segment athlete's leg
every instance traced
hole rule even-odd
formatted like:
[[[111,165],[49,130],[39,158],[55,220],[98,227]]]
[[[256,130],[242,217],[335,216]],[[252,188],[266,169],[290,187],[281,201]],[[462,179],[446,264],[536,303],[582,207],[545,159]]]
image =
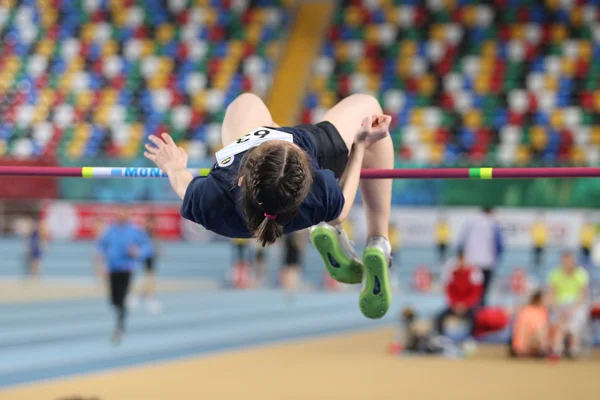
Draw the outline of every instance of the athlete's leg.
[[[361,94],[356,94],[346,98],[337,104],[325,114],[323,120],[330,122],[336,127],[349,149],[351,148],[355,134],[365,117],[383,114],[382,108],[373,96]],[[368,237],[379,236],[388,237],[388,231],[390,215],[392,186],[392,179],[369,179],[360,181],[360,189],[365,208],[367,223]],[[391,169],[394,165],[394,157],[393,144],[390,135],[375,143],[366,150],[363,161],[362,168]]]
[[[388,271],[391,261],[391,246],[388,240],[392,189],[392,180],[388,179],[360,180],[360,188],[366,214],[368,239],[363,258],[364,269],[366,273],[365,285],[359,299],[360,308],[363,314],[370,318],[381,318],[388,311],[391,301],[391,291]],[[344,99],[326,113],[323,119],[330,122],[336,127],[349,149],[352,145],[356,131],[365,117],[383,114],[382,108],[374,97],[368,95],[356,94]],[[390,169],[394,164],[394,153],[390,135],[372,145],[366,150],[363,161],[362,168]]]
[[[256,128],[262,126],[269,126],[273,127],[277,126],[274,122],[268,109],[264,103],[258,96],[248,93],[244,93],[237,97],[227,108],[222,127],[222,144],[225,146]]]

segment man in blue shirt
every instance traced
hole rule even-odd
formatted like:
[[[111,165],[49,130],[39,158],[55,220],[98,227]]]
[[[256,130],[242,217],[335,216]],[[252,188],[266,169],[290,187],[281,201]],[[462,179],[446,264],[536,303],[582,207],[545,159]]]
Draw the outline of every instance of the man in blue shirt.
[[[151,241],[146,232],[128,220],[127,210],[124,206],[118,209],[116,221],[109,225],[99,240],[98,248],[109,274],[109,279],[111,302],[117,313],[117,322],[114,334],[112,339],[115,344],[119,343],[124,332],[126,312],[125,301],[129,291],[131,277],[133,272],[141,260],[145,258],[151,251]]]

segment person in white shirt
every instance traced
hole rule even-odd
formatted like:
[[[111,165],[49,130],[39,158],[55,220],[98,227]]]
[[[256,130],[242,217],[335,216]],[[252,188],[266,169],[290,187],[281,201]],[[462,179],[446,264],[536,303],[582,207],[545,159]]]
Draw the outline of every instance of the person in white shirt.
[[[500,260],[503,252],[503,239],[501,229],[494,217],[491,207],[484,207],[480,213],[469,220],[463,229],[459,245],[459,250],[463,252],[467,263],[477,267],[483,272],[483,292],[481,298],[481,305],[484,306],[487,300],[487,295],[493,276],[493,271]]]

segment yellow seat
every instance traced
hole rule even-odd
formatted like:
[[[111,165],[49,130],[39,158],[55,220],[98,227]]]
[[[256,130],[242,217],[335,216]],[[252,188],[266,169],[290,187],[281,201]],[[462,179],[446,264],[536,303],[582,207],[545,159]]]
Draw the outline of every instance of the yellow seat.
[[[378,74],[373,74],[368,76],[367,81],[367,87],[370,92],[378,93],[380,90],[381,82],[381,78]]]
[[[82,110],[88,110],[91,105],[93,101],[93,95],[91,91],[89,90],[85,90],[79,93],[78,92],[75,103],[78,108]]]
[[[364,74],[370,74],[372,70],[372,59],[363,58],[359,60],[358,61],[356,68],[357,72]]]
[[[443,161],[445,152],[445,146],[442,144],[436,143],[432,145],[430,154],[431,160],[434,163],[440,163]]]
[[[41,103],[36,106],[34,113],[32,121],[34,123],[39,123],[47,120],[49,115],[49,106]]]
[[[454,10],[456,7],[456,0],[443,0],[443,4],[445,9],[448,10]]]
[[[326,78],[320,77],[315,76],[311,81],[311,87],[312,91],[314,91],[318,92],[323,91],[326,87],[328,81]]]
[[[566,27],[562,24],[553,24],[551,28],[551,40],[556,43],[559,43],[563,41],[567,38],[568,32]]]
[[[511,38],[513,39],[520,40],[524,40],[525,36],[525,26],[522,24],[514,24],[513,26],[512,24],[511,34]]]
[[[411,125],[422,126],[424,122],[423,119],[423,113],[422,109],[418,108],[414,108],[416,109],[413,109],[410,116]]]
[[[525,145],[520,145],[518,149],[517,150],[516,156],[515,158],[517,163],[522,164],[527,164],[530,160],[531,156],[529,148]]]
[[[163,45],[169,42],[173,39],[175,33],[175,29],[174,28],[171,24],[166,23],[159,26],[156,35],[157,38],[159,43],[163,44]]]
[[[85,66],[85,62],[86,62],[84,57],[77,55],[79,56],[74,56],[70,61],[68,67],[68,72],[78,72],[83,70]]]
[[[365,40],[367,44],[375,44],[379,42],[379,34],[378,27],[375,25],[367,25],[365,29]]]
[[[553,10],[557,10],[559,8],[560,4],[560,0],[546,0],[545,3],[547,7]]]
[[[418,48],[416,42],[411,40],[405,40],[400,43],[400,46],[399,57],[406,58],[404,57],[409,58],[414,56],[417,52]]]
[[[467,6],[463,8],[463,16],[462,20],[463,24],[467,26],[468,27],[474,27],[477,21],[477,11],[475,7],[471,6]]]
[[[353,6],[349,6],[346,10],[344,17],[345,24],[350,26],[352,27],[356,27],[361,24],[362,20],[362,15],[361,10],[357,7]]]
[[[120,6],[122,7],[116,7],[111,9],[111,13],[115,24],[118,28],[124,27],[127,21],[127,12],[128,10],[124,7]]]
[[[533,148],[537,151],[541,151],[545,149],[547,145],[548,139],[547,134],[544,128],[540,126],[534,126],[530,131],[530,141]]]
[[[590,143],[593,145],[600,145],[600,125],[595,125],[591,128],[590,133]]]
[[[419,78],[417,82],[418,84],[418,91],[424,95],[429,96],[433,95],[436,89],[437,82],[434,76],[430,74],[425,74]]]
[[[430,40],[439,41],[444,41],[445,39],[445,26],[441,24],[433,24],[430,28],[429,34]]]
[[[151,55],[155,54],[156,50],[155,42],[149,39],[147,39],[143,41],[141,55],[143,57],[147,57]]]
[[[147,81],[148,88],[152,90],[160,89],[165,87],[167,82],[167,76],[166,76],[162,74],[158,73],[153,76]]]
[[[576,6],[571,9],[570,16],[571,23],[575,26],[579,27],[582,24],[583,20],[583,11],[581,7],[580,6]]]
[[[229,89],[231,82],[232,78],[232,74],[224,73],[220,73],[215,79],[213,83],[213,87],[217,89],[219,89],[223,91],[227,91]]]
[[[244,48],[243,46],[243,42],[239,40],[230,40],[229,45],[228,54],[233,57],[241,57],[243,53]]]
[[[47,58],[48,58],[53,54],[55,46],[55,42],[53,40],[47,39],[42,39],[38,44],[36,48],[36,53],[42,55]]]
[[[568,77],[572,77],[574,75],[575,71],[575,61],[571,59],[564,58],[561,63],[561,72]]]
[[[343,62],[347,61],[349,56],[348,48],[345,42],[339,41],[341,42],[336,42],[334,45],[334,52],[336,60]]]
[[[552,92],[556,92],[558,88],[558,78],[555,76],[548,74],[544,76],[544,88]]]
[[[474,88],[477,94],[488,94],[490,90],[491,86],[491,82],[490,75],[486,74],[480,74],[475,80],[474,84]]]
[[[564,118],[563,111],[560,109],[555,109],[557,110],[553,110],[550,116],[550,123],[553,128],[558,129],[562,129],[564,125]]]
[[[578,43],[578,52],[580,57],[585,61],[590,61],[592,57],[592,47],[590,42],[586,40],[580,40]]]
[[[117,42],[111,39],[108,39],[104,45],[103,50],[102,52],[104,57],[107,57],[112,56],[118,53],[118,46]]]
[[[58,14],[56,10],[50,7],[39,13],[39,14],[41,18],[42,25],[46,28],[50,27],[56,23]],[[45,2],[37,2],[37,4],[43,3]]]
[[[397,64],[397,72],[399,76],[404,78],[405,77],[409,76],[411,72],[412,60],[413,59],[406,58],[402,58]]]
[[[497,54],[497,45],[495,41],[491,40],[488,40],[483,43],[481,50],[481,54],[482,58],[486,59],[488,58],[492,60],[492,61],[496,58]]]
[[[67,93],[71,90],[72,86],[73,78],[73,74],[69,72],[66,72],[59,81],[58,86],[58,90],[62,93]]]
[[[434,142],[435,138],[435,132],[434,130],[429,128],[423,127],[421,130],[421,142],[424,143],[431,145]]]
[[[94,40],[95,30],[95,24],[91,22],[90,22],[83,24],[81,28],[80,39],[83,43],[88,43]]]
[[[108,111],[107,107],[103,106],[100,106],[94,114],[94,122],[99,125],[104,127],[107,123],[108,119]]]
[[[571,151],[570,153],[571,161],[576,164],[581,165],[581,164],[585,164],[586,160],[586,153],[584,149],[580,147],[574,147]]]
[[[259,41],[262,34],[262,30],[263,30],[262,26],[254,24],[252,24],[246,28],[246,37],[248,42],[253,45],[256,45]]]
[[[597,112],[600,112],[600,90],[596,90],[598,91],[594,92],[594,107]]]
[[[464,120],[465,126],[466,126],[471,129],[479,129],[482,125],[483,118],[481,112],[475,109],[471,109],[466,112],[464,116]]]
[[[331,108],[336,104],[337,100],[337,96],[333,93],[328,91],[325,91],[321,93],[319,97],[321,106],[326,109],[330,109]]]
[[[204,20],[204,24],[205,24],[210,27],[214,26],[217,22],[217,14],[213,8],[205,6],[203,11],[205,16]]]
[[[202,91],[194,95],[192,99],[192,103],[194,110],[200,111],[204,111],[206,106],[206,98],[205,93],[206,92]]]
[[[107,88],[102,90],[101,95],[100,103],[105,106],[109,106],[115,104],[118,98],[118,94],[116,90],[112,88]]]

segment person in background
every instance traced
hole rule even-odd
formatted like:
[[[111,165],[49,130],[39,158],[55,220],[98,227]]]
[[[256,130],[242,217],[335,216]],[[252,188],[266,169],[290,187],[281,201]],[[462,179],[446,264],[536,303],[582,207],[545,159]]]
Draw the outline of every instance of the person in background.
[[[549,284],[551,299],[551,315],[554,328],[554,337],[552,349],[554,356],[561,356],[564,352],[564,344],[567,340],[566,354],[572,357],[577,356],[580,350],[580,338],[588,319],[588,308],[587,304],[588,296],[589,274],[584,268],[577,265],[576,258],[572,252],[566,251],[561,254],[561,264],[549,274]]]
[[[146,232],[128,220],[128,215],[126,207],[120,207],[117,212],[116,220],[107,227],[98,244],[98,248],[108,272],[108,280],[110,291],[110,301],[116,312],[117,318],[115,329],[112,338],[114,344],[119,344],[125,330],[126,308],[126,299],[129,292],[132,276],[138,264],[151,253],[151,242]]]
[[[474,320],[476,307],[479,305],[482,293],[483,279],[482,272],[477,267],[469,265],[466,261],[463,252],[458,252],[455,260],[450,261],[446,265],[445,277],[446,276],[445,290],[447,306],[436,318],[435,323],[435,329],[439,334],[444,335],[444,325],[445,319],[451,316],[455,316],[461,318],[467,322],[471,329],[471,333],[475,331]]]
[[[107,272],[103,261],[103,257],[99,250],[97,246],[94,250],[93,258],[92,259],[93,263],[94,273],[97,279],[102,283],[106,283],[107,279]],[[102,237],[106,228],[106,224],[103,217],[100,215],[98,215],[95,220],[93,233],[95,241],[98,243]]]
[[[480,213],[469,220],[463,230],[461,238],[459,242],[459,251],[464,252],[465,260],[469,264],[479,268],[483,274],[483,292],[481,298],[481,305],[484,306],[487,301],[487,294],[492,282],[494,269],[501,259],[503,252],[503,240],[501,228],[495,219],[491,207],[484,207]]]
[[[510,355],[516,357],[544,357],[549,354],[550,349],[548,309],[545,305],[544,292],[538,289],[531,297],[529,303],[525,306],[517,313],[513,324],[510,345]]]
[[[589,216],[585,216],[585,221],[581,229],[580,234],[580,247],[581,259],[582,263],[587,265],[590,261],[591,250],[594,244],[596,234],[595,225],[589,222]]]
[[[233,261],[232,265],[236,266],[237,265],[247,264],[248,240],[249,239],[239,239],[235,238],[230,240],[233,246]]]
[[[158,256],[158,243],[156,233],[156,221],[154,217],[150,217],[146,220],[145,229],[146,233],[150,241],[149,244],[148,251],[143,260],[144,266],[144,279],[142,284],[141,297],[145,302],[148,311],[152,313],[160,313],[162,306],[155,298],[156,284],[156,263]]]
[[[267,280],[267,265],[265,259],[266,255],[266,251],[264,247],[259,245],[258,241],[254,241],[255,245],[255,264],[254,262],[256,284],[259,288],[265,285]]]
[[[438,221],[436,227],[436,242],[439,262],[441,266],[446,262],[447,254],[448,244],[450,240],[450,228],[448,223],[445,217],[441,217]]]
[[[541,212],[538,216],[536,221],[532,227],[531,233],[533,246],[533,263],[535,271],[539,276],[541,273],[543,259],[543,255],[547,243],[548,231],[547,226],[542,215]]]
[[[47,247],[47,235],[44,224],[39,217],[31,219],[31,227],[27,237],[27,277],[34,279],[39,279],[41,272],[41,262],[44,252]]]
[[[298,231],[293,233],[289,234],[284,237],[284,265],[282,273],[282,285],[289,299],[293,299],[299,285],[303,253],[305,244],[305,231]]]

